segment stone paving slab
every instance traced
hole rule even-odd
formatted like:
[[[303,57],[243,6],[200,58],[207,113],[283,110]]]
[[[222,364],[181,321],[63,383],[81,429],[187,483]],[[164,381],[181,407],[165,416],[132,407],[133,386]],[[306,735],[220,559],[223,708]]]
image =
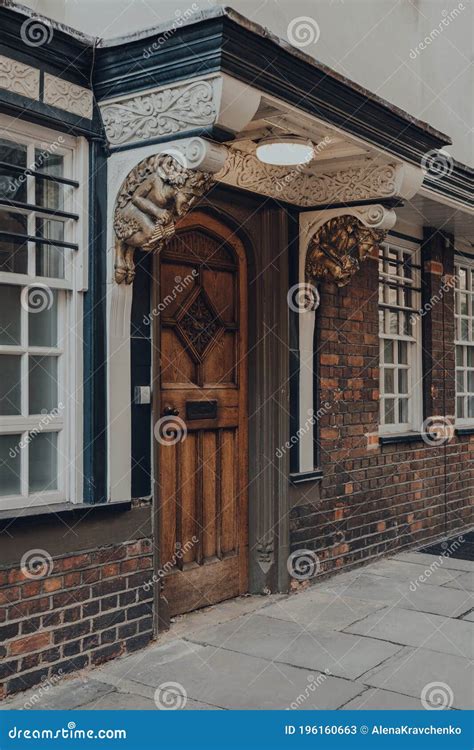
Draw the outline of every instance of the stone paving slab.
[[[419,647],[470,659],[474,658],[474,649],[473,628],[470,622],[397,608],[392,608],[369,616],[350,626],[344,631],[405,645]]]
[[[310,589],[302,595],[298,593],[290,596],[260,610],[259,614],[278,619],[296,622],[306,627],[319,628],[338,631],[374,612],[379,611],[386,606],[381,603],[364,601],[335,595],[329,592],[320,591],[318,586]]]
[[[443,567],[443,562],[438,560],[437,556],[430,556],[432,560],[431,565],[423,565],[421,570],[420,564],[407,562],[397,558],[385,559],[370,565],[369,570],[371,575],[379,575],[403,582],[417,582],[420,576],[424,577],[423,583],[430,585],[449,585],[464,574],[458,570],[452,570]]]
[[[429,567],[435,560],[439,560],[439,556],[418,552],[404,552],[402,553],[398,553],[393,559],[417,564]],[[442,558],[442,563],[443,569],[464,572],[474,572],[474,561],[465,560],[452,558],[447,556]]]
[[[322,671],[329,670],[330,674],[348,679],[354,679],[400,650],[399,646],[368,638],[317,629],[304,630],[300,624],[265,617],[261,610],[258,615],[224,624],[192,635],[193,641],[254,656],[258,656],[276,662]]]
[[[342,708],[345,710],[422,710],[423,706],[420,698],[408,696],[386,690],[373,688],[367,688],[363,693],[350,701]]]
[[[402,608],[452,617],[458,617],[471,609],[474,603],[474,597],[471,593],[450,588],[424,584],[417,587],[415,591],[410,590],[410,581],[402,582],[381,576],[368,573],[362,573],[346,585],[338,583],[338,577],[321,584],[322,588],[345,597],[381,602]]]
[[[231,709],[286,709],[302,695],[304,699],[298,709],[335,709],[361,692],[360,685],[324,674],[318,675],[315,671],[282,664],[276,664],[264,659],[209,646],[199,646],[193,644],[194,650],[180,658],[164,664],[154,651],[149,649],[146,659],[136,660],[132,670],[128,670],[128,659],[118,660],[101,668],[100,679],[112,678],[118,681],[125,673],[133,682],[156,688],[168,681],[181,683],[189,698],[214,706]],[[319,678],[321,682],[314,691],[309,687]]]
[[[456,577],[453,581],[444,583],[443,587],[448,587],[463,590],[469,592],[474,592],[474,573],[463,573]]]
[[[472,672],[471,665],[464,659],[460,657],[436,652],[425,649],[414,649],[407,647],[382,665],[364,676],[363,680],[364,684],[418,698],[427,685],[437,683],[446,695],[453,695],[453,708],[471,710],[474,703]]]
[[[97,700],[113,690],[111,686],[94,678],[96,673],[90,671],[89,675],[71,679],[64,679],[52,686],[45,682],[45,687],[34,688],[18,695],[10,700],[0,704],[0,710],[72,710],[78,708],[84,704]]]

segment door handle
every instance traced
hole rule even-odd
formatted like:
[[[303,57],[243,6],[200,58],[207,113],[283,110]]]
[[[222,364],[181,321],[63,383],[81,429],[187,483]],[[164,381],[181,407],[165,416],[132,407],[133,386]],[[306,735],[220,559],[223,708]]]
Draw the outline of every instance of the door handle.
[[[178,416],[179,414],[179,409],[176,408],[170,405],[166,405],[163,410],[163,415],[166,416]]]

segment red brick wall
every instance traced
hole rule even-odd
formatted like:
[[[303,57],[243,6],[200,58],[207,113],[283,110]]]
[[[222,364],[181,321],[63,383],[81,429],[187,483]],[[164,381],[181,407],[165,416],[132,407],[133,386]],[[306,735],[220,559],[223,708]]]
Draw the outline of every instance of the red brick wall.
[[[378,294],[377,260],[370,257],[347,287],[339,289],[333,284],[323,283],[320,290],[321,300],[318,316],[320,403],[330,402],[331,407],[318,424],[322,480],[293,491],[293,508],[291,512],[291,547],[293,551],[302,548],[314,550],[320,559],[323,573],[411,546],[472,524],[472,505],[474,494],[474,436],[454,436],[446,446],[428,446],[421,440],[408,444],[380,445],[378,438],[379,392]],[[453,294],[451,290],[423,317],[424,373],[424,418],[435,415],[453,416],[454,410],[454,343]],[[453,274],[453,251],[439,235],[432,238],[428,232],[422,251],[424,298],[429,298],[439,289],[446,274]]]
[[[15,568],[0,570],[0,697],[26,689],[76,670],[99,664],[117,656],[134,651],[146,645],[152,639],[152,591],[150,586],[144,586],[152,577],[151,541],[142,540],[56,558],[51,560],[45,576],[33,579],[28,569]]]

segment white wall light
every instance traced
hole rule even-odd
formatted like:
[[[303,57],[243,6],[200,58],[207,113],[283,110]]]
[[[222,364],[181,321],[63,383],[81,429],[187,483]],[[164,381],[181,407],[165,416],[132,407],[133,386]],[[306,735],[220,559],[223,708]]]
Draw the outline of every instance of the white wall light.
[[[277,165],[284,166],[308,163],[314,158],[314,147],[310,140],[297,136],[281,136],[279,137],[271,137],[262,139],[257,145],[256,150],[257,158],[264,163],[272,165]]]

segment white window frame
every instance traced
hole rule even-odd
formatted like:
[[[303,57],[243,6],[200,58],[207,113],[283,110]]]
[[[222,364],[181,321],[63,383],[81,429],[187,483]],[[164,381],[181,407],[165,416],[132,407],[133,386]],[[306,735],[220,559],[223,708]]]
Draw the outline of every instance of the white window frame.
[[[472,370],[474,378],[474,367],[468,365],[467,354],[468,349],[471,348],[474,356],[474,257],[470,257],[455,255],[455,276],[454,303],[455,333],[454,337],[455,349],[455,376],[456,386],[455,421],[458,426],[474,426],[474,416],[470,416],[458,417],[458,398],[464,397],[464,413],[467,414],[467,405],[469,397],[474,397],[474,391],[468,390],[468,372]],[[461,315],[461,294],[467,294],[468,316]],[[459,273],[461,269],[466,270],[467,285],[465,290],[459,287]],[[468,339],[462,339],[460,335],[461,322],[463,319],[468,321]],[[466,389],[460,394],[458,390],[458,372],[464,372],[463,378]],[[462,356],[463,364],[458,366],[458,348],[463,350]]]
[[[379,380],[380,398],[379,421],[379,435],[402,434],[412,432],[419,432],[422,428],[423,415],[422,398],[422,336],[421,315],[413,313],[399,304],[397,299],[396,307],[410,315],[411,323],[411,336],[398,333],[382,333],[379,321],[379,361],[380,375]],[[406,422],[385,423],[384,352],[384,344],[387,340],[407,342],[408,384],[408,418]],[[421,285],[421,249],[418,243],[389,235],[381,247],[381,251],[385,248],[395,249],[399,252],[409,252],[412,256],[414,265],[411,282],[405,279],[414,289],[419,289]],[[379,258],[379,288],[378,297],[379,311],[387,309],[380,306],[380,290],[382,285],[381,279],[396,278],[384,270],[383,262]],[[412,309],[421,310],[421,293],[415,291],[412,296]],[[396,360],[394,356],[394,382],[397,378]],[[394,385],[394,391],[398,394],[398,386]],[[395,413],[399,402],[395,399]],[[394,345],[394,350],[399,348]]]
[[[0,496],[0,511],[67,502],[82,503],[83,485],[82,457],[83,449],[83,294],[87,287],[88,145],[84,137],[75,138],[66,134],[0,115],[0,138],[27,145],[27,167],[35,169],[35,147],[43,151],[54,145],[54,154],[64,155],[64,176],[78,182],[81,187],[65,189],[64,211],[79,214],[79,220],[64,219],[64,241],[78,245],[79,250],[65,250],[64,279],[35,276],[34,254],[35,243],[28,242],[28,266],[26,274],[0,272],[0,284],[28,286],[45,285],[57,295],[58,335],[57,347],[53,349],[27,347],[28,337],[27,325],[28,313],[22,309],[21,346],[0,346],[1,353],[58,354],[58,403],[64,407],[41,429],[38,416],[27,416],[27,357],[22,357],[22,415],[0,415],[0,434],[22,434],[21,494]],[[27,430],[58,431],[57,490],[28,493],[27,480],[28,451]],[[10,212],[29,214],[27,234],[36,235],[36,218],[55,219],[54,215],[13,207]],[[27,176],[27,203],[36,205],[34,176]]]

